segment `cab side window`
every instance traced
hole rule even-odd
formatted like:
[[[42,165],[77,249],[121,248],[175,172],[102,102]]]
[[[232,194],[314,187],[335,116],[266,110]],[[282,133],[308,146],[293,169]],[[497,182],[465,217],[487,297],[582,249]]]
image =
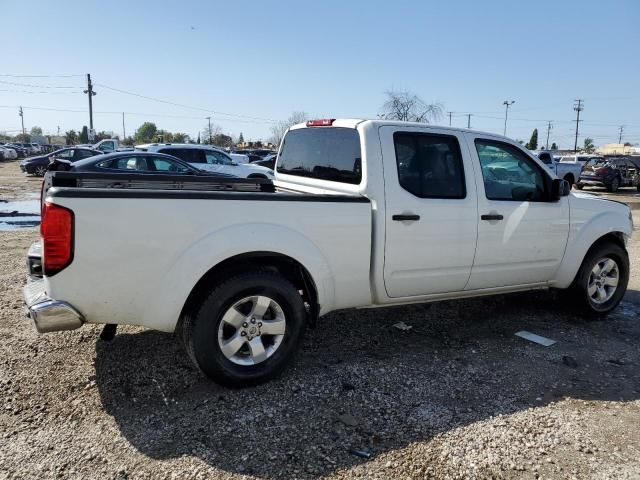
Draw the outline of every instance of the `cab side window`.
[[[546,197],[545,178],[543,173],[535,161],[512,145],[496,141],[481,139],[476,139],[475,144],[481,167],[486,195],[489,200],[520,201],[544,201]]]
[[[457,138],[453,136],[410,132],[395,132],[394,137],[394,143],[399,182],[402,188],[416,196],[422,198],[462,199],[466,197],[466,190],[462,158]]]
[[[215,151],[208,151],[205,153],[206,159],[206,163],[210,164],[229,165],[233,163],[227,156],[219,152]]]

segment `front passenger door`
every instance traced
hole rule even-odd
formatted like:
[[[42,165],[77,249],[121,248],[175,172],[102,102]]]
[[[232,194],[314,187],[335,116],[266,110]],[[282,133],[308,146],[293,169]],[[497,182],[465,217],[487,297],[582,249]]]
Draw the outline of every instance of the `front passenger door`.
[[[555,202],[550,199],[551,177],[545,172],[544,168],[518,147],[509,143],[468,134],[470,150],[480,168],[479,179],[478,206],[479,212],[477,250],[467,289],[471,290],[545,282],[553,279],[563,257],[569,232],[569,197],[562,197]]]

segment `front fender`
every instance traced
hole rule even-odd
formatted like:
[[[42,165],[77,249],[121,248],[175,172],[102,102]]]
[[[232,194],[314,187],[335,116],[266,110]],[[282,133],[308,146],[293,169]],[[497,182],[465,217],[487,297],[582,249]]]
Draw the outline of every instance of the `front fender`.
[[[151,325],[156,329],[164,331],[173,331],[183,307],[191,291],[198,281],[212,268],[227,259],[241,254],[266,251],[285,255],[297,261],[307,269],[316,285],[319,303],[323,306],[323,311],[334,303],[334,287],[333,276],[329,263],[317,246],[308,238],[298,232],[283,226],[264,223],[252,223],[233,225],[213,232],[199,239],[175,258],[160,287],[155,293],[163,302],[149,302],[142,324]]]
[[[571,211],[571,228],[569,238],[564,257],[553,285],[554,287],[563,288],[569,287],[573,281],[580,267],[585,256],[592,245],[600,238],[611,233],[623,233],[626,237],[630,237],[632,233],[632,226],[627,209],[621,205],[614,210],[601,211],[587,219],[581,219],[583,211]]]

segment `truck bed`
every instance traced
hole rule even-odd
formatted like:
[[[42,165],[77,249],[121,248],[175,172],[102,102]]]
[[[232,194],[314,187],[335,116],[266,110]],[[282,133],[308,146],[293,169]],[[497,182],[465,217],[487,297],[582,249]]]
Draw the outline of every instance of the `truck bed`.
[[[255,179],[186,178],[176,175],[117,175],[67,172],[52,172],[44,200],[69,208],[74,214],[74,258],[70,265],[52,277],[44,277],[46,295],[72,303],[89,322],[135,324],[165,331],[173,331],[189,293],[208,270],[229,258],[253,252],[266,252],[293,258],[308,269],[322,297],[321,312],[370,304],[371,205],[366,197],[353,195],[314,194],[277,189],[267,180]],[[105,187],[106,183],[118,181],[119,186]]]

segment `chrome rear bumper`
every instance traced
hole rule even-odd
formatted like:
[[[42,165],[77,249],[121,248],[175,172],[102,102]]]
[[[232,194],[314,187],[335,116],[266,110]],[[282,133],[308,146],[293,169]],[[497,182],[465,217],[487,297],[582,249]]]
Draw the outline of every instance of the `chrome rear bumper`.
[[[66,302],[52,299],[46,295],[43,279],[36,279],[28,282],[23,289],[23,295],[28,311],[27,315],[31,320],[36,330],[40,333],[44,333],[58,331],[71,330],[81,327],[85,322],[84,317],[73,306]]]

